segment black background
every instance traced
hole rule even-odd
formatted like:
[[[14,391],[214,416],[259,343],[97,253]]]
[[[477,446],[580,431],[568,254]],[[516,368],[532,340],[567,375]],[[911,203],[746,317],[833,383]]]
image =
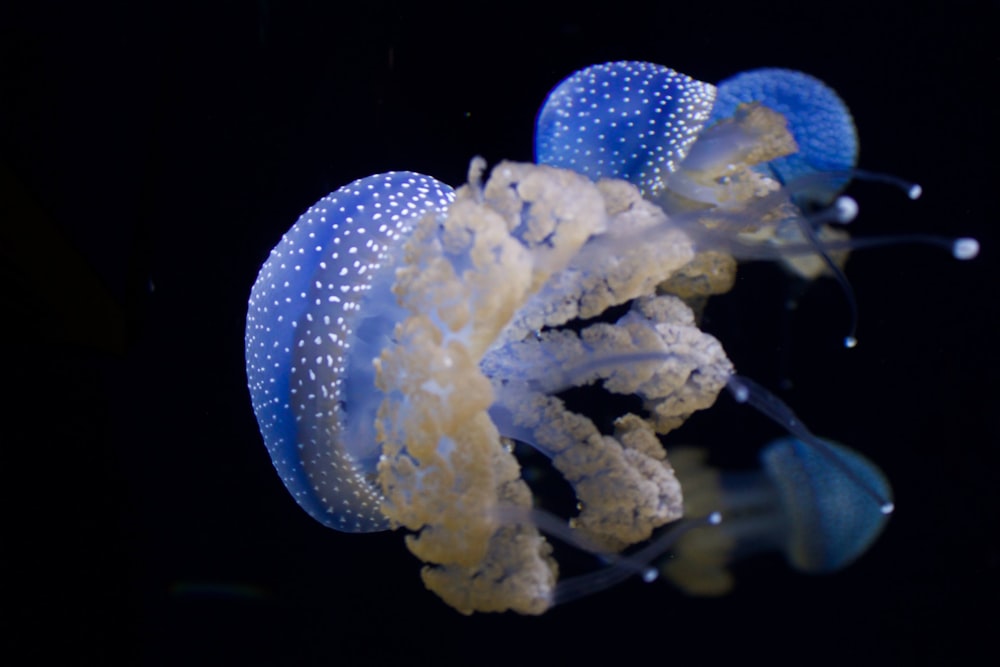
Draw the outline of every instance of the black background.
[[[0,141],[5,379],[3,445],[7,514],[2,545],[9,578],[3,600],[18,620],[4,633],[38,662],[57,654],[81,663],[212,664],[554,664],[653,661],[679,665],[762,659],[772,664],[936,664],[973,655],[996,627],[998,432],[996,270],[996,3],[746,5],[741,9],[696,2],[553,7],[472,3],[451,7],[426,3],[240,2],[66,3],[4,9],[0,19]],[[860,306],[859,347],[849,351],[838,346],[848,321],[842,295],[830,280],[814,284],[790,315],[783,307],[791,281],[773,265],[748,265],[733,292],[712,302],[704,327],[719,337],[741,372],[780,392],[814,431],[848,443],[879,463],[893,482],[898,510],[880,541],[859,563],[831,577],[792,573],[776,555],[741,564],[736,593],[719,600],[691,599],[664,584],[630,583],[534,618],[509,615],[460,616],[424,589],[400,534],[343,535],[318,526],[287,496],[262,446],[246,390],[242,343],[247,294],[262,260],[303,209],[333,188],[370,173],[407,168],[459,185],[471,156],[531,160],[534,114],[551,86],[579,67],[614,59],[649,59],[711,83],[755,66],[783,66],[807,71],[830,83],[850,105],[860,133],[862,166],[918,180],[926,193],[917,203],[886,186],[856,183],[850,191],[862,204],[855,234],[924,233],[979,236],[984,250],[975,262],[958,263],[937,248],[899,247],[854,254],[847,269]],[[725,398],[670,439],[709,445],[724,464],[748,464],[778,428]]]

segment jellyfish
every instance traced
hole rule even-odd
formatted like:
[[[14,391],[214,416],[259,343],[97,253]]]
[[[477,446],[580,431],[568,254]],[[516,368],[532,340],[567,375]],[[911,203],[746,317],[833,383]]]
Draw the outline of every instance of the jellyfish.
[[[805,218],[785,185],[760,166],[798,150],[782,114],[758,103],[739,106],[732,115],[709,126],[716,88],[656,65],[628,63],[591,67],[583,91],[560,83],[538,117],[539,164],[472,160],[466,184],[454,190],[429,176],[400,171],[366,177],[329,194],[303,214],[272,251],[250,292],[245,343],[250,397],[272,462],[293,498],[320,523],[343,532],[403,530],[407,547],[421,562],[424,585],[461,613],[513,611],[530,615],[633,573],[652,579],[648,565],[702,517],[685,516],[685,491],[662,441],[696,412],[711,408],[724,388],[787,427],[822,464],[844,473],[878,515],[887,505],[883,487],[856,472],[807,430],[785,404],[736,372],[719,340],[699,328],[698,309],[703,300],[732,286],[735,254],[776,257],[816,251],[816,241],[781,238],[780,221]],[[574,516],[554,517],[537,508],[515,452],[515,442],[534,449],[566,480],[579,502]],[[589,387],[635,399],[609,426],[571,408],[563,398],[567,389]],[[550,537],[595,554],[608,577],[561,578]],[[594,115],[595,132],[575,114],[582,106]]]
[[[844,346],[855,346],[858,315],[852,288],[843,271],[849,249],[903,243],[924,243],[945,247],[959,260],[973,259],[979,252],[975,239],[918,235],[852,239],[842,227],[856,218],[859,208],[855,199],[838,195],[853,177],[889,183],[903,189],[912,200],[921,196],[920,186],[889,175],[857,169],[858,141],[853,119],[845,103],[829,86],[805,73],[771,67],[737,74],[716,86],[698,82],[661,65],[632,61],[618,61],[584,68],[563,80],[548,96],[536,120],[536,161],[570,168],[595,178],[622,178],[634,184],[696,240],[700,264],[713,266],[720,277],[734,273],[736,260],[775,260],[796,276],[810,280],[829,274],[840,284],[849,306],[850,320]],[[732,282],[719,278],[718,289],[727,291]]]
[[[620,61],[587,67],[567,77],[548,96],[536,120],[536,162],[572,169],[594,178],[620,178],[635,184],[646,198],[656,203],[696,241],[700,264],[713,265],[720,276],[734,275],[736,260],[763,259],[782,261],[794,272],[812,280],[830,264],[815,257],[827,252],[841,266],[849,243],[847,234],[824,227],[812,233],[815,224],[829,221],[830,211],[809,219],[793,197],[810,181],[826,182],[824,169],[837,168],[840,179],[855,164],[856,138],[849,112],[834,92],[810,76],[784,70],[764,70],[747,85],[739,74],[716,88],[654,63]],[[794,160],[794,185],[787,185],[778,175],[791,176],[788,160]],[[727,291],[732,282],[719,277],[717,291]],[[822,99],[823,104],[805,105],[802,100]],[[841,220],[851,214],[840,210]]]
[[[857,164],[857,137],[848,108],[832,89],[805,73],[777,69],[763,69],[739,74],[714,87],[658,64],[632,61],[618,61],[585,68],[567,77],[551,91],[537,116],[535,142],[536,162],[575,170],[594,178],[619,178],[634,183],[647,198],[660,201],[670,191],[698,204],[723,205],[730,189],[741,183],[769,190],[813,174],[838,173],[845,177]],[[765,181],[741,172],[746,166],[771,179]],[[756,106],[768,111],[750,111]]]
[[[765,551],[780,551],[795,569],[809,573],[833,572],[849,565],[870,547],[887,524],[888,515],[871,511],[871,499],[862,491],[866,487],[875,488],[883,497],[891,498],[890,484],[876,465],[854,450],[830,441],[824,441],[826,456],[816,446],[788,436],[774,441],[760,451],[761,470],[749,472],[720,471],[706,464],[709,453],[705,448],[675,448],[670,451],[671,461],[685,491],[685,511],[698,515],[718,511],[727,518],[717,525],[692,528],[676,541],[673,557],[663,562],[662,573],[682,590],[693,595],[722,595],[734,586],[730,565],[738,560]],[[831,465],[827,456],[835,456],[842,465]]]

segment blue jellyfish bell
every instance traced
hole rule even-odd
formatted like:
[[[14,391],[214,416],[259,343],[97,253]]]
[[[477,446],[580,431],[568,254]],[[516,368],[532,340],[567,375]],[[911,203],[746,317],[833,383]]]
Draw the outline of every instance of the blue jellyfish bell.
[[[453,197],[452,189],[432,178],[410,172],[391,172],[362,178],[327,195],[301,215],[264,263],[250,294],[245,344],[248,379],[254,410],[271,459],[281,479],[296,501],[316,520],[339,531],[364,532],[387,529],[388,521],[379,511],[380,493],[371,479],[379,456],[373,427],[381,395],[374,387],[374,370],[369,362],[386,343],[402,313],[391,291],[400,238],[408,235],[425,212],[446,209]]]
[[[681,589],[695,595],[719,595],[730,591],[734,581],[728,566],[739,560],[763,551],[781,551],[793,568],[806,573],[830,573],[844,568],[866,551],[885,527],[889,514],[873,510],[872,489],[885,498],[891,498],[890,485],[878,467],[855,451],[826,440],[824,450],[788,436],[773,442],[760,452],[761,470],[753,472],[720,471],[705,464],[706,450],[695,448],[681,448],[671,451],[671,460],[685,489],[685,512],[696,515],[719,511],[723,520],[717,525],[699,527],[681,535],[676,544],[676,558],[665,562],[662,572]],[[830,456],[835,457],[837,465],[831,465]]]
[[[715,87],[661,65],[634,61],[620,61],[587,67],[566,78],[550,92],[537,117],[535,141],[536,162],[574,170],[596,180],[603,178],[618,178],[636,184],[645,195],[661,189],[668,174],[674,171],[698,136],[711,112],[715,98]]]
[[[857,163],[858,143],[854,121],[847,106],[834,90],[814,77],[799,71],[775,68],[764,68],[740,73],[719,83],[717,99],[712,111],[710,124],[732,116],[741,104],[758,102],[784,116],[790,131],[798,146],[798,152],[767,162],[766,168],[775,179],[786,185],[799,181],[815,174],[823,174],[813,185],[824,185],[826,201],[845,185]],[[813,196],[819,197],[821,193],[813,186]]]

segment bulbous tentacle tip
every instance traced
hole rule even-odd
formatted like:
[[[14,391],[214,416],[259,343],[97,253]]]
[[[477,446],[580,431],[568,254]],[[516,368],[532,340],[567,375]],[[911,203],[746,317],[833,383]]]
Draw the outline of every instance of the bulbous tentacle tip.
[[[837,198],[833,207],[834,221],[839,224],[848,224],[856,218],[859,212],[859,206],[854,198],[847,196],[841,196]]]
[[[955,258],[961,260],[969,260],[978,256],[980,248],[978,240],[970,237],[963,237],[955,240],[952,251]]]

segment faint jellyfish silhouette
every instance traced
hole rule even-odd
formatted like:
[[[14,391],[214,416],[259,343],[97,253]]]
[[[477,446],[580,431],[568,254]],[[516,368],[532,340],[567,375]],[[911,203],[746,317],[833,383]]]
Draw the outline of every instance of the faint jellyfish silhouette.
[[[740,473],[720,470],[707,465],[708,450],[700,448],[671,448],[670,458],[685,490],[685,512],[698,516],[719,510],[724,518],[720,525],[691,529],[677,540],[674,558],[664,561],[662,573],[684,591],[699,595],[719,595],[730,591],[734,581],[728,566],[740,559],[765,551],[781,551],[792,566],[806,573],[834,572],[850,564],[869,548],[887,524],[888,514],[873,511],[872,497],[864,488],[875,489],[883,498],[891,498],[890,485],[878,467],[855,451],[827,440],[828,451],[843,465],[834,465],[814,447],[791,437],[775,440],[760,452],[761,470]]]

